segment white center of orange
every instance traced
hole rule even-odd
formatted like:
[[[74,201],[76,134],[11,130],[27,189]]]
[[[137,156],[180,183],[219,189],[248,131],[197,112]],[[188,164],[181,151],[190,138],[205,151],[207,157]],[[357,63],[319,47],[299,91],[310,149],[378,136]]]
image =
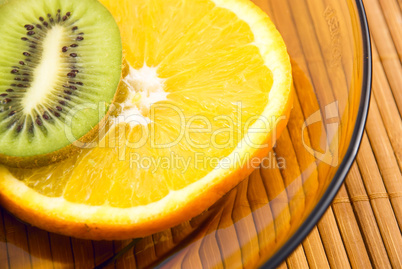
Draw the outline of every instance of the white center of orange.
[[[159,78],[157,72],[157,67],[150,67],[144,64],[144,66],[139,69],[135,69],[131,67],[129,73],[123,80],[126,84],[129,91],[128,97],[124,105],[128,109],[124,112],[126,115],[130,115],[130,113],[140,114],[145,117],[149,117],[149,112],[151,105],[157,102],[167,100],[168,93],[164,91],[164,79]]]

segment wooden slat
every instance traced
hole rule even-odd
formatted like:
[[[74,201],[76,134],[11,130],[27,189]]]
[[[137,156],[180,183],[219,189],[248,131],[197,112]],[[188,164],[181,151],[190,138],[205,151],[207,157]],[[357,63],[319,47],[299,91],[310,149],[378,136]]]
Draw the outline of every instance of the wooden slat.
[[[7,243],[8,255],[9,262],[10,268],[29,268],[32,266],[31,262],[29,246],[28,244],[26,230],[26,226],[8,213],[3,211],[5,237]]]
[[[315,269],[323,269],[330,268],[328,260],[318,231],[317,227],[314,227],[312,231],[303,242],[303,246],[310,268]]]
[[[202,268],[202,262],[199,255],[197,254],[191,254],[194,252],[189,251],[183,258],[180,268]],[[198,248],[201,242],[197,242],[197,245],[194,246]]]
[[[345,247],[342,240],[334,215],[333,211],[331,207],[330,207],[319,222],[318,227],[323,243],[326,254],[331,267],[336,268],[351,268]]]
[[[303,182],[302,173],[298,163],[297,155],[293,147],[292,141],[289,133],[287,129],[285,129],[280,137],[277,142],[277,146],[274,150],[276,154],[277,161],[279,166],[280,161],[282,169],[278,169],[281,173],[284,183],[289,202],[289,208],[292,218],[296,219],[300,219],[305,206],[305,197],[303,187]],[[285,166],[293,168],[291,169],[285,169],[284,170]]]
[[[279,169],[271,169],[269,164],[263,164],[263,166],[260,170],[261,172],[261,176],[263,180],[266,193],[270,202],[269,204],[271,208],[274,219],[276,238],[277,241],[281,240],[281,236],[284,236],[282,230],[288,230],[290,227],[290,219],[291,217],[289,208],[288,199],[285,189],[285,186]],[[274,157],[273,161],[275,166],[276,160]],[[273,154],[272,150],[269,154]]]
[[[320,104],[321,111],[325,111],[325,105],[330,104],[336,100],[333,94],[332,87],[325,65],[325,60],[322,54],[316,52],[321,52],[320,44],[315,33],[313,21],[309,20],[310,16],[308,8],[303,1],[292,1],[292,3],[288,4],[292,13],[295,27],[299,33],[304,33],[298,35],[300,42],[310,73],[314,74],[312,81],[315,88],[322,89],[327,89],[327,91],[317,91],[316,94],[320,101],[319,106]],[[284,7],[286,1],[280,1],[281,4],[275,4],[275,8],[277,8],[277,13],[280,10],[287,10],[288,6]]]
[[[136,266],[136,262],[134,253],[134,249],[132,249],[127,252],[120,258],[117,261],[116,259],[115,266],[117,268],[133,268],[133,269],[137,268]],[[117,253],[127,245],[130,244],[132,240],[126,240],[122,241],[115,241],[114,246],[116,254]]]
[[[114,255],[114,245],[113,241],[93,241],[92,244],[93,244],[94,256],[95,265],[98,265],[110,258]],[[109,269],[114,268],[114,264],[112,261],[112,263],[106,266],[105,269]]]
[[[339,25],[338,27],[344,31],[343,35],[347,37],[350,33],[347,33],[346,20],[340,17],[345,10],[340,8],[337,11],[335,6],[329,6],[325,1],[304,0],[306,6],[310,15],[306,17],[312,18],[310,23],[313,28],[316,35],[317,41],[313,41],[319,45],[319,49],[314,52],[319,56],[321,52],[325,69],[328,75],[328,81],[332,87],[323,92],[328,92],[331,88],[335,100],[337,101],[337,111],[331,112],[340,116],[344,113],[345,115],[349,114],[348,98],[345,98],[348,94],[350,78],[348,79],[353,73],[350,64],[343,65],[342,58],[349,59],[353,58],[352,43],[351,45],[352,40],[343,40],[343,46],[339,48],[341,52],[342,57],[334,58],[333,49],[332,45],[336,42],[333,32],[334,30],[330,31],[328,23],[334,21]],[[340,137],[344,137],[348,130],[348,125],[346,121],[343,125],[339,125],[340,133]],[[301,32],[300,38],[303,39],[303,32]],[[328,106],[331,102],[323,103]],[[323,13],[321,16],[314,15]],[[304,16],[304,13],[297,16]],[[330,112],[326,110],[325,113]]]
[[[402,168],[402,140],[401,136],[402,130],[402,123],[400,115],[394,99],[389,85],[382,65],[379,59],[378,52],[374,43],[372,47],[373,61],[373,83],[372,87],[373,95],[375,101],[378,105],[379,111],[381,115],[381,119],[384,123],[387,133],[400,168]]]
[[[52,255],[53,263],[53,265],[55,269],[64,268],[67,266],[73,266],[74,264],[74,258],[73,251],[71,243],[71,239],[68,237],[51,233],[50,232],[49,236]]]
[[[2,264],[4,268],[9,268],[8,248],[7,243],[4,225],[3,211],[4,210],[0,209],[0,264]]]
[[[293,168],[291,169],[279,169],[286,187],[286,191],[289,202],[289,210],[292,218],[296,220],[300,220],[305,204],[305,197],[303,187],[303,182],[302,173],[299,166],[296,151],[295,153],[290,135],[286,128],[278,140],[275,149],[277,160],[286,160],[285,166]],[[289,268],[309,268],[306,256],[304,252],[303,245],[300,245],[287,259],[287,264]]]
[[[300,85],[296,85],[298,98],[295,98],[294,105],[288,124],[288,129],[290,137],[292,142],[291,142],[296,153],[297,160],[301,174],[305,199],[305,202],[308,203],[312,200],[312,196],[317,192],[319,186],[318,177],[318,173],[316,161],[314,156],[306,151],[304,147],[312,148],[312,143],[310,138],[309,129],[307,127],[302,135],[302,127],[305,120],[303,113],[308,106],[302,108],[299,100],[300,92],[308,92],[307,88]],[[297,72],[294,68],[293,73]],[[318,143],[314,143],[316,147]],[[318,109],[318,104],[316,106]]]
[[[383,123],[381,119],[378,107],[374,97],[371,101],[369,114],[367,119],[366,128],[368,137],[376,159],[376,162],[381,172],[382,178],[388,193],[390,195],[392,204],[400,227],[402,229],[402,197],[401,193],[402,187],[402,176],[394,153]]]
[[[136,263],[138,268],[145,268],[150,266],[156,259],[155,246],[153,243],[152,237],[149,236],[144,238],[136,244],[134,249],[134,253],[136,257]]]
[[[367,252],[365,248],[364,242],[355,216],[346,189],[343,185],[334,200],[332,206],[340,231],[352,268],[369,268],[371,265],[369,257]]]
[[[161,266],[161,268],[171,269],[192,268],[191,265],[186,264],[186,263],[184,260],[184,259],[187,255],[188,249],[183,250],[185,251],[180,252]],[[126,267],[129,268],[131,267]],[[122,268],[124,268],[123,266]]]
[[[399,58],[402,62],[402,13],[398,6],[398,3],[394,0],[379,0],[382,10],[382,14],[383,12],[389,30],[393,40],[393,42],[397,50],[399,57]]]
[[[373,38],[373,40],[378,50],[379,55],[385,71],[400,113],[402,114],[402,91],[400,91],[400,85],[402,85],[402,67],[392,39],[386,23],[380,6],[377,0],[364,0],[365,7],[370,28],[370,32]]]
[[[48,268],[53,267],[53,262],[50,243],[49,233],[34,227],[28,225],[27,229],[28,241],[32,265],[33,268]]]
[[[171,229],[169,229],[162,232],[152,235],[152,238],[154,242],[155,248],[155,253],[157,257],[163,257],[175,246]]]
[[[287,259],[286,261],[289,269],[298,268],[304,269],[304,268],[308,269],[309,267],[305,253],[303,247],[303,245],[299,245],[294,251]]]
[[[372,208],[376,217],[376,221],[380,230],[391,264],[394,266],[401,264],[402,258],[402,236],[395,217],[395,212],[390,203],[381,174],[368,139],[366,134],[364,134],[357,160],[366,189],[371,201]]]
[[[184,222],[177,226],[172,228],[171,230],[172,234],[172,238],[175,243],[178,243],[185,239],[188,235],[188,231],[189,231],[193,230],[190,228],[192,227],[189,221],[185,222]]]
[[[75,238],[71,238],[71,243],[73,251],[74,259],[74,265],[79,268],[92,268],[96,265],[94,259],[94,252],[92,242],[88,240],[79,239]]]
[[[205,268],[218,268],[216,269],[224,268],[222,262],[223,258],[221,254],[218,244],[216,240],[216,230],[219,224],[222,212],[222,210],[211,222],[211,224],[206,232],[206,234],[203,238],[200,245],[199,252],[200,257],[202,261],[202,266]],[[239,246],[243,249],[242,245]]]
[[[246,267],[257,263],[256,257],[257,258],[254,254],[255,249],[259,248],[257,231],[255,226],[253,217],[251,213],[251,208],[249,202],[247,198],[248,188],[248,179],[240,183],[237,189],[237,193],[233,209],[232,216],[236,230],[238,241],[239,239],[240,251],[241,249],[242,262]]]
[[[354,163],[345,181],[346,186],[349,193],[350,198],[352,201],[355,213],[358,220],[368,253],[369,253],[372,264],[377,268],[391,268],[386,249],[371,206],[359,169],[356,163]],[[367,146],[367,141],[362,143],[362,147]],[[377,201],[373,199],[372,203],[377,203]]]
[[[283,262],[279,267],[278,265],[278,269],[287,269],[288,267],[286,263],[287,262]]]
[[[209,268],[223,268],[223,264],[222,259],[221,252],[219,248],[219,243],[216,238],[216,230],[221,222],[222,212],[223,214],[223,209],[213,213],[212,217],[199,232],[196,237],[187,248],[179,252],[179,260],[175,257],[174,266],[177,262],[181,262],[181,266],[184,268],[200,268],[204,267]],[[180,257],[184,252],[185,254],[183,258]],[[236,192],[233,194],[236,195]]]
[[[237,192],[233,191],[229,193],[227,200],[229,201],[222,212],[222,216],[218,225],[218,229],[216,235],[217,243],[218,243],[220,252],[222,257],[226,257],[223,262],[224,268],[238,268],[242,266],[242,255],[241,248],[237,234],[235,226],[233,224],[232,211],[235,201]],[[259,230],[258,225],[259,221],[254,218],[254,222],[256,223],[256,229]],[[268,199],[265,199],[265,205],[268,201]],[[261,221],[265,220],[262,216]],[[261,181],[257,183],[263,184]],[[260,226],[264,227],[264,223]],[[270,236],[269,232],[266,236]],[[253,192],[251,195],[254,197]],[[254,187],[254,184],[250,185]]]

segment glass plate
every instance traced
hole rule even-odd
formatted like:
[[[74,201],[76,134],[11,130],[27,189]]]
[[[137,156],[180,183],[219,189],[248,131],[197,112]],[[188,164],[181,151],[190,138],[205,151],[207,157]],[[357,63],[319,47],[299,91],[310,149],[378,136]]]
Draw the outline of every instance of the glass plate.
[[[256,4],[269,14],[284,38],[291,58],[296,96],[288,126],[277,142],[275,148],[268,154],[259,168],[205,212],[191,220],[168,230],[140,239],[124,241],[89,241],[71,238],[49,233],[19,222],[5,211],[1,210],[3,225],[0,229],[0,264],[8,264],[12,268],[19,268],[30,265],[34,268],[62,267],[91,268],[95,266],[110,268],[140,268],[149,267],[172,268],[178,267],[191,268],[201,268],[276,267],[301,243],[324,213],[339,189],[356,155],[364,127],[369,103],[371,80],[371,55],[368,29],[362,2],[358,0],[253,0]]]

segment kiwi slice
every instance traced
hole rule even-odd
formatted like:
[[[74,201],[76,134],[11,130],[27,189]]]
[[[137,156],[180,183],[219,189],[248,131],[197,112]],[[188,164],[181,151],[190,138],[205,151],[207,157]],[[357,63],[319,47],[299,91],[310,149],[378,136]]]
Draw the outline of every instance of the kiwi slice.
[[[44,165],[68,157],[76,141],[85,141],[89,139],[107,113],[108,108],[113,101],[121,77],[122,47],[119,29],[114,19],[107,9],[96,0],[9,0],[6,4],[0,6],[0,162],[13,167],[31,167]]]

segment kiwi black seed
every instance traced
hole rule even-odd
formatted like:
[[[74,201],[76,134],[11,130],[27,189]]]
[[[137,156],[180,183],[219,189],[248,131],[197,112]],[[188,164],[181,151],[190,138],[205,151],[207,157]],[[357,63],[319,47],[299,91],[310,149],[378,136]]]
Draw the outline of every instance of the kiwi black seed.
[[[35,0],[14,0],[0,6],[0,162],[10,166],[27,168],[44,165],[69,157],[74,150],[77,140],[85,142],[89,140],[106,115],[108,107],[113,101],[121,75],[122,51],[121,39],[118,27],[112,16],[106,8],[96,0]]]

